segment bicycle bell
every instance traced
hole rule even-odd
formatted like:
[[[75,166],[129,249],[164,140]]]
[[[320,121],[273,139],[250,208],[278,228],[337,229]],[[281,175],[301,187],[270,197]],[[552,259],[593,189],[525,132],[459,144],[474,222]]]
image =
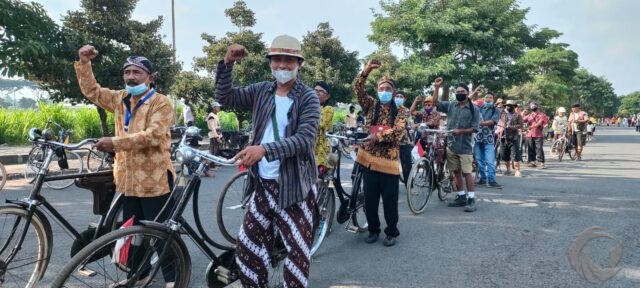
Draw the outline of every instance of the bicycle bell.
[[[187,128],[185,134],[186,132],[187,137],[195,137],[200,135],[200,129],[194,126],[192,126]]]

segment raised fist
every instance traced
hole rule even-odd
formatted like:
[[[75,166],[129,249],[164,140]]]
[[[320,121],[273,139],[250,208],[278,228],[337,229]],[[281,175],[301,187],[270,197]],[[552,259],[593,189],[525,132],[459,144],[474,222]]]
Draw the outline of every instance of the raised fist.
[[[369,72],[375,69],[377,69],[381,67],[381,63],[379,60],[371,59],[367,64],[365,68],[366,71]]]
[[[441,86],[443,82],[443,78],[441,77],[437,77],[439,78],[436,78],[434,83],[436,87],[441,87]]]
[[[236,44],[234,43],[227,48],[227,50],[224,61],[226,65],[227,64],[240,60],[248,56],[248,52],[246,48],[240,44]]]
[[[86,45],[82,47],[81,47],[78,52],[79,56],[79,59],[81,63],[87,63],[94,59],[98,54],[98,50],[96,50],[94,46],[90,45]]]

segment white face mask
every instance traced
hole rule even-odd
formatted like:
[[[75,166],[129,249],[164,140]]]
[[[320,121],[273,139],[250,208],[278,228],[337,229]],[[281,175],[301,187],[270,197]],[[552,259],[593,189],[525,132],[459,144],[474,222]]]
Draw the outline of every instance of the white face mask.
[[[272,68],[272,74],[276,79],[278,83],[283,84],[287,83],[288,82],[297,77],[297,69],[292,71],[286,70],[273,70]]]

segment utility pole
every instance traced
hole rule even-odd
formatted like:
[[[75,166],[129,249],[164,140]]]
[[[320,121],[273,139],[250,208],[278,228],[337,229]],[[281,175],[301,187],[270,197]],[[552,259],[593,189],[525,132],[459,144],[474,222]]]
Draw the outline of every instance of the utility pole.
[[[175,0],[171,0],[172,25],[172,29],[173,55],[173,64],[176,64],[176,50],[175,29]],[[177,126],[178,117],[178,109],[177,105],[178,103],[178,99],[177,95],[173,95],[174,101],[173,101],[175,111],[174,116],[174,122]]]

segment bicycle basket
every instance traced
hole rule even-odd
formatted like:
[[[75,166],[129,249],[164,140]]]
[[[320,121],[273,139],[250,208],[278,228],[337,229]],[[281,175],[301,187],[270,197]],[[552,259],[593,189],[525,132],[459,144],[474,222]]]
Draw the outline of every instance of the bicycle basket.
[[[109,209],[116,192],[113,173],[111,170],[93,174],[88,174],[81,178],[76,178],[74,182],[77,187],[92,191],[93,197],[93,213],[96,215],[103,215],[107,213]]]

